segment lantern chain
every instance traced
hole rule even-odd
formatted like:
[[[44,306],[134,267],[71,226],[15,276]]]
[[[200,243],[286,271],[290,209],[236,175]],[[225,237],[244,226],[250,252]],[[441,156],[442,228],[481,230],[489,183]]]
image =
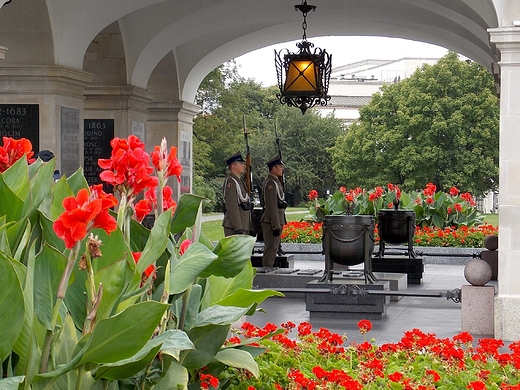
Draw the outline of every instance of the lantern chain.
[[[316,6],[312,5],[308,5],[306,0],[305,0],[299,5],[295,5],[295,10],[298,11],[298,10],[302,12],[303,16],[302,28],[303,30],[303,41],[307,41],[306,35],[307,23],[306,18],[309,11],[315,11],[316,7]]]

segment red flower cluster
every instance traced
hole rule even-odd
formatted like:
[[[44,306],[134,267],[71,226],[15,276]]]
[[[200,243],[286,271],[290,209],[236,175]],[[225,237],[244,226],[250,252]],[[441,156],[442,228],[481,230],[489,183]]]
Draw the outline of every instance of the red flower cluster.
[[[467,192],[462,194],[461,193],[460,197],[473,207],[476,206],[476,202],[475,201],[470,193]]]
[[[314,189],[310,190],[310,191],[308,195],[309,200],[312,201],[316,200],[318,197],[318,192]]]
[[[98,159],[98,165],[104,170],[100,175],[100,179],[114,186],[115,190],[122,194],[126,194],[130,200],[143,190],[147,188],[155,188],[158,184],[158,180],[156,176],[151,176],[153,169],[149,163],[150,157],[145,151],[145,144],[139,140],[136,136],[130,135],[128,139],[115,138],[111,140],[112,151],[110,159]]]
[[[160,146],[155,146],[153,151],[151,155],[153,164],[157,171],[161,171],[164,172],[164,178],[172,176],[176,176],[180,184],[180,178],[182,171],[182,166],[176,157],[177,153],[177,148],[173,146],[170,149],[169,154],[167,151],[166,139],[164,137]]]
[[[136,221],[141,222],[145,216],[149,214],[152,210],[157,208],[156,188],[151,188],[145,192],[145,199],[141,199],[134,207]],[[168,186],[164,186],[162,191],[163,195],[163,204],[162,211],[165,211],[173,207],[173,212],[175,211],[177,204],[173,198],[172,199],[173,192],[172,188]]]
[[[108,210],[117,205],[117,200],[113,195],[105,193],[102,189],[102,185],[90,186],[90,192],[86,189],[80,189],[76,197],[72,196],[64,199],[63,204],[65,210],[53,224],[53,229],[58,237],[64,240],[66,247],[70,249],[79,241],[86,237],[91,228],[103,228],[108,234],[117,228],[116,220],[110,215]]]
[[[277,326],[271,323],[267,323],[264,327],[265,328],[259,328],[252,324],[247,322],[245,322],[241,325],[241,329],[243,330],[244,337],[249,338],[259,337],[263,337],[271,333],[273,333],[278,329]]]
[[[419,246],[465,247],[474,247],[478,248],[482,247],[484,238],[489,235],[498,235],[498,226],[487,224],[483,224],[475,227],[460,226],[459,228],[449,227],[442,229],[427,226],[423,227],[417,226],[415,232],[414,245]],[[322,236],[322,222],[311,222],[293,221],[287,223],[284,227],[281,237],[283,243],[304,243],[321,244]],[[379,239],[377,225],[374,232],[377,245]]]
[[[179,254],[182,255],[185,253],[188,248],[192,243],[192,241],[188,239],[185,239],[180,245]]]
[[[389,192],[395,192],[395,195],[398,200],[401,198],[401,189],[396,185],[392,183],[388,183],[387,187]]]
[[[200,374],[200,384],[202,389],[209,389],[211,385],[211,387],[216,389],[219,385],[219,379],[215,377],[210,374]]]
[[[29,163],[34,153],[32,150],[32,144],[28,139],[22,138],[18,140],[8,137],[3,137],[3,146],[0,146],[0,173],[5,171],[17,161],[21,158],[25,156]]]
[[[369,194],[369,201],[373,202],[380,198],[383,194],[384,193],[384,189],[380,186],[377,186],[374,191]]]
[[[498,226],[488,224],[484,224],[474,227],[460,226],[459,228],[447,227],[443,229],[437,228],[435,227],[431,228],[427,226],[421,228],[417,225],[415,232],[414,241],[414,245],[423,246],[462,247],[474,247],[479,248],[483,246],[484,237],[491,235],[498,235]]]
[[[253,379],[250,374],[240,378],[240,388],[255,389],[246,382],[250,379],[262,384],[267,381],[266,388],[283,388],[305,390],[309,389],[322,390],[332,388],[357,389],[370,388],[397,388],[407,390],[432,390],[438,388],[450,388],[520,390],[520,342],[511,343],[509,348],[513,353],[500,353],[499,349],[505,344],[499,339],[480,339],[476,347],[472,346],[473,338],[469,333],[463,332],[450,339],[439,339],[434,333],[425,333],[418,329],[407,331],[399,342],[386,344],[379,346],[367,341],[360,344],[353,343],[343,350],[342,345],[346,338],[335,335],[323,327],[317,332],[312,332],[312,326],[306,322],[299,323],[297,340],[291,340],[288,332],[297,326],[290,322],[283,325],[284,333],[280,335],[273,324],[268,324],[262,329],[248,323],[241,326],[247,330],[245,337],[261,337],[260,346],[267,349],[255,359],[265,358],[260,365],[262,377]],[[326,340],[342,349],[332,354],[324,354],[320,346]],[[370,331],[372,324],[367,320],[360,320],[358,325],[362,333]],[[240,338],[234,337],[233,343],[240,344]],[[457,382],[453,382],[453,378],[457,378]],[[269,340],[269,333],[273,334]]]
[[[155,280],[156,276],[156,272],[155,274],[156,269],[157,269],[155,265],[152,264],[146,268],[142,275],[141,284],[141,286],[145,283],[147,279],[151,277]],[[134,260],[135,264],[137,264],[141,256],[142,252],[132,252],[132,256]]]
[[[456,196],[458,195],[460,191],[459,189],[455,187],[451,187],[450,191],[449,189],[449,194],[452,196]]]
[[[423,191],[423,193],[427,196],[432,196],[435,194],[436,190],[436,185],[430,182],[431,183],[428,183]]]

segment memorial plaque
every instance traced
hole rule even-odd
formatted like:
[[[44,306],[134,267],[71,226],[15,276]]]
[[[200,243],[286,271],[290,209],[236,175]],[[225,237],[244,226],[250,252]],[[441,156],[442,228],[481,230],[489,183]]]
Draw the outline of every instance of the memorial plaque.
[[[145,142],[145,125],[143,122],[133,121],[132,122],[132,131],[131,133],[136,136],[143,142]]]
[[[80,166],[80,113],[79,109],[74,109],[65,107],[61,107],[61,151],[60,155],[61,167],[61,173],[67,176],[72,175]]]
[[[35,153],[39,151],[39,131],[40,127],[39,120],[39,104],[0,104],[0,137],[10,137],[16,139],[25,138],[31,141]]]
[[[104,190],[109,191],[106,185],[100,180],[99,175],[102,170],[98,164],[98,158],[110,158],[112,149],[109,142],[114,138],[114,119],[84,119],[84,175],[89,185],[100,184],[104,184]]]

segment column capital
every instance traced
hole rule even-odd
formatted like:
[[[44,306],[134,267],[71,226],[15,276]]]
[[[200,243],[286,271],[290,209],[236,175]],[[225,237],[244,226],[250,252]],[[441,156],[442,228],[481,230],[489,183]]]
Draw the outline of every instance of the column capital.
[[[183,101],[177,101],[173,102],[169,101],[165,102],[155,101],[150,104],[148,111],[148,121],[157,121],[161,122],[182,121],[193,122],[193,117],[199,113],[201,109],[201,107],[197,105]]]
[[[0,60],[4,60],[5,58],[5,54],[8,49],[9,48],[3,47],[5,46],[0,46]]]
[[[496,48],[499,53],[500,62],[498,63],[502,66],[504,64],[509,64],[520,65],[520,27],[501,27],[497,28],[488,29],[491,44]]]
[[[75,68],[60,66],[42,66],[9,65],[0,67],[0,92],[5,95],[52,94],[74,96],[83,96],[84,88],[91,83],[94,75]]]
[[[149,104],[154,99],[154,94],[142,88],[134,86],[90,86],[85,89],[85,109],[91,110],[106,111],[133,110],[145,114]]]

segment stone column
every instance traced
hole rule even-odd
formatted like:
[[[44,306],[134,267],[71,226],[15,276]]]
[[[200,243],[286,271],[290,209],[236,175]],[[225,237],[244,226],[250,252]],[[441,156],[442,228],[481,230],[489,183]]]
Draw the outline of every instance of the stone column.
[[[500,152],[499,165],[500,169],[499,180],[499,216],[500,230],[499,234],[498,289],[498,295],[495,300],[495,336],[504,340],[512,341],[520,339],[520,285],[520,151],[520,27],[501,27],[489,30],[491,42],[495,44],[500,53],[500,141],[499,148]]]
[[[148,112],[148,119],[146,127],[146,145],[151,148],[155,145],[159,145],[164,136],[168,142],[168,147],[173,146],[178,147],[177,156],[183,167],[183,172],[181,178],[181,183],[170,179],[168,184],[174,189],[173,198],[178,199],[181,193],[190,193],[192,190],[192,171],[193,167],[192,152],[193,118],[200,110],[199,106],[183,101],[175,102],[151,102]]]
[[[57,169],[68,175],[80,167],[83,150],[83,142],[81,137],[84,99],[83,93],[86,86],[92,81],[93,75],[78,69],[60,66],[45,66],[3,65],[0,69],[0,103],[2,110],[0,128],[1,135],[10,136],[14,138],[31,138],[25,135],[30,132],[35,152],[45,149],[51,150],[56,156],[57,162]],[[62,162],[66,164],[67,172],[62,169]],[[5,52],[0,47],[0,56]]]

